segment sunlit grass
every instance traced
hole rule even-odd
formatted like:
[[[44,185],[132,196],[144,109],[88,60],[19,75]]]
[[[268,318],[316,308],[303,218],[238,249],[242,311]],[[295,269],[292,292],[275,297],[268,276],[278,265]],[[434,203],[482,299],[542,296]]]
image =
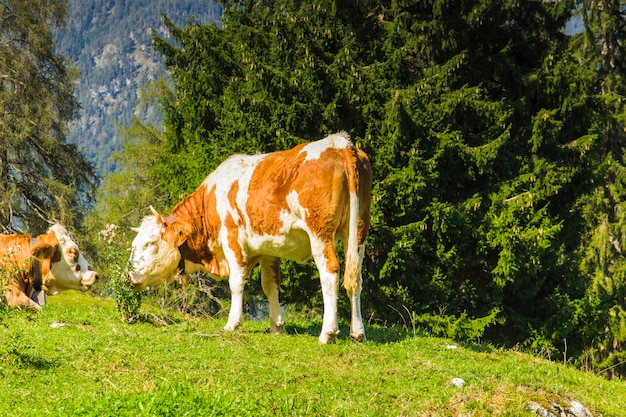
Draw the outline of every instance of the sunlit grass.
[[[626,382],[611,381],[521,353],[482,346],[456,346],[453,341],[402,331],[396,328],[367,327],[369,342],[361,345],[349,339],[347,325],[341,325],[342,334],[335,345],[318,346],[319,321],[288,316],[287,335],[269,335],[267,322],[246,322],[238,332],[223,332],[224,320],[206,318],[200,319],[174,315],[159,320],[159,310],[142,306],[143,317],[132,325],[119,320],[114,301],[80,293],[68,292],[48,299],[48,305],[41,315],[22,311],[5,313],[0,323],[0,415],[118,415],[172,415],[292,416],[309,415],[342,416],[530,416],[538,415],[527,407],[534,402],[548,408],[553,401],[568,406],[571,400],[579,401],[596,416],[623,416],[626,405]],[[466,383],[460,388],[452,383],[452,378],[462,378]]]

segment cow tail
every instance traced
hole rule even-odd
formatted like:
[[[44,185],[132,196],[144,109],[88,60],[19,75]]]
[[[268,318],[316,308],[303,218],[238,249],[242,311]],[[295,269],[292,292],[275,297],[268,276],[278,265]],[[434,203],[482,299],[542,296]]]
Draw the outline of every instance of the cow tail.
[[[346,245],[345,254],[345,261],[344,286],[346,290],[351,292],[360,291],[362,283],[361,280],[361,266],[363,254],[359,244],[359,223],[360,201],[359,197],[360,193],[360,181],[358,167],[359,162],[356,148],[352,147],[348,149],[350,155],[347,159],[347,174],[350,192],[349,199],[349,212],[348,241],[343,243]]]

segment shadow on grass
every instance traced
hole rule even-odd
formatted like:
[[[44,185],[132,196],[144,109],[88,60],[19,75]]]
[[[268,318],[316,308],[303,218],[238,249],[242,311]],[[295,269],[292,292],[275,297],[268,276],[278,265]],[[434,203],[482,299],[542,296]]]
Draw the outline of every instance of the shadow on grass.
[[[445,336],[433,334],[423,329],[409,330],[400,326],[375,326],[365,325],[365,332],[367,339],[367,343],[381,344],[398,343],[410,338],[432,338],[437,337],[443,340],[448,340]],[[322,325],[321,321],[314,321],[310,323],[288,323],[284,326],[288,336],[308,335],[317,338],[321,331]],[[462,348],[482,353],[490,353],[498,349],[488,344],[484,344],[467,341],[451,341],[447,345],[442,348],[451,349],[457,345]],[[340,323],[340,333],[337,337],[338,340],[353,340],[350,336],[350,329],[348,324]],[[265,332],[269,332],[268,328]]]
[[[368,343],[378,343],[382,344],[399,342],[407,338],[414,337],[412,333],[401,329],[398,327],[390,327],[366,326],[365,330],[366,338]],[[322,327],[322,322],[313,322],[309,324],[291,324],[287,323],[285,326],[286,334],[295,336],[300,335],[308,335],[316,338],[320,335]],[[350,334],[350,327],[346,324],[340,324],[340,332],[336,339],[341,340],[353,340]]]
[[[178,317],[174,317],[170,315],[157,315],[152,313],[146,312],[141,312],[135,316],[127,323],[134,324],[150,324],[156,327],[161,327],[171,325],[180,324],[183,320]]]
[[[29,355],[25,354],[19,356],[19,363],[24,367],[36,370],[48,370],[52,368],[56,367],[56,362],[39,357]]]
[[[56,367],[56,361],[50,360],[25,352],[19,352],[12,350],[3,354],[5,355],[0,354],[0,360],[14,367],[22,369],[43,370],[48,370]]]

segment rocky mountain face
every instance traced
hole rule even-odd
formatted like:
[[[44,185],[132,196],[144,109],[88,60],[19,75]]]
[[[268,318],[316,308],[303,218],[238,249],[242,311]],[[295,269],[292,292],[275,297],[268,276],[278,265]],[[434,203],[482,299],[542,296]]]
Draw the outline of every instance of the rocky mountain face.
[[[65,30],[57,34],[57,44],[60,52],[67,56],[81,73],[76,86],[76,96],[81,106],[80,114],[71,127],[69,141],[78,145],[82,152],[94,163],[100,175],[115,168],[108,161],[109,156],[122,145],[117,126],[125,126],[131,123],[134,115],[150,122],[158,122],[159,116],[157,109],[146,107],[140,108],[137,101],[141,89],[165,73],[161,57],[152,50],[151,42],[153,31],[164,38],[168,35],[162,23],[161,11],[178,26],[185,26],[192,18],[202,24],[219,22],[222,8],[211,0],[68,0],[69,19]]]

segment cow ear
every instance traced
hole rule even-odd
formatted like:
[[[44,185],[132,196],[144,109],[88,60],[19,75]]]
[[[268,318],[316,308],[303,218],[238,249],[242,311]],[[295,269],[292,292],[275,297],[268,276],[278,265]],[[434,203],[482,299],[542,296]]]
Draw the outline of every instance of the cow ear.
[[[57,251],[59,245],[59,241],[53,233],[48,234],[37,236],[37,242],[31,249],[31,255],[41,259],[49,259],[53,257]]]
[[[189,224],[180,222],[175,222],[164,228],[162,234],[162,238],[172,247],[178,247],[182,245],[187,240],[191,233],[192,228]]]

